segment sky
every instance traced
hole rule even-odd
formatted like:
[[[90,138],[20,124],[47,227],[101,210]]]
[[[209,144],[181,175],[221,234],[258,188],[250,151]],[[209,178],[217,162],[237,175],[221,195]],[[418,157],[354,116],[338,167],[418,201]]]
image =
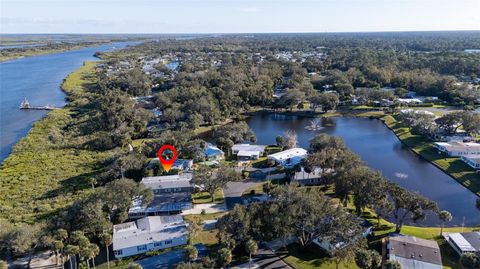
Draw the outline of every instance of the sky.
[[[458,30],[480,30],[480,0],[95,0],[0,0],[0,33],[216,33],[303,32],[348,32]]]

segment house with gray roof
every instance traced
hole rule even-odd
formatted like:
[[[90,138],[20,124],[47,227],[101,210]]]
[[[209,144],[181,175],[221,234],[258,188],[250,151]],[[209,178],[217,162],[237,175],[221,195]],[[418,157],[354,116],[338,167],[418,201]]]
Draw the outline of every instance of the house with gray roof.
[[[151,189],[154,193],[153,201],[146,205],[141,197],[134,199],[128,213],[130,219],[135,219],[150,216],[173,214],[177,214],[192,208],[192,196],[193,186],[191,181],[193,177],[192,173],[182,173],[184,174],[150,177],[144,177],[141,182],[145,186]]]
[[[191,181],[193,177],[193,173],[182,173],[184,174],[162,176],[148,177],[143,177],[141,183],[152,190],[156,194],[164,193],[187,192],[191,192],[193,188]]]
[[[321,180],[322,173],[322,169],[318,167],[314,168],[311,172],[306,172],[302,166],[301,171],[297,172],[292,176],[291,181],[293,183],[297,183],[303,186],[304,185],[316,185],[320,184]]]
[[[159,250],[188,244],[187,243],[188,232],[186,224],[181,215],[172,215],[168,216],[151,216],[139,219],[135,221],[114,225],[113,230],[113,250],[116,258],[122,258],[143,253],[152,250]]]
[[[394,260],[399,262],[403,268],[414,269],[442,269],[442,260],[439,246],[436,241],[423,239],[412,236],[397,235],[399,236],[393,236],[388,238],[387,247],[387,256],[388,260]]]
[[[452,248],[460,255],[467,253],[471,253],[480,252],[480,232],[465,232],[463,233],[444,233],[443,236]]]
[[[232,153],[233,155],[237,155],[237,160],[253,160],[257,159],[264,154],[266,146],[264,145],[239,144],[236,144],[232,146]]]

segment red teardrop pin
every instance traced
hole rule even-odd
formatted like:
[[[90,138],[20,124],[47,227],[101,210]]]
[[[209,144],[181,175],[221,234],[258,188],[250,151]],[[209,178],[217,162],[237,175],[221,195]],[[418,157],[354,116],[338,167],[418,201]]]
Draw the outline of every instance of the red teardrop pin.
[[[171,168],[177,157],[177,152],[175,148],[171,145],[166,144],[161,147],[160,148],[157,153],[158,159],[159,157],[159,162],[161,163],[165,171],[168,172]],[[163,152],[166,150],[170,150],[173,154],[173,156],[169,159],[165,159],[163,155]]]

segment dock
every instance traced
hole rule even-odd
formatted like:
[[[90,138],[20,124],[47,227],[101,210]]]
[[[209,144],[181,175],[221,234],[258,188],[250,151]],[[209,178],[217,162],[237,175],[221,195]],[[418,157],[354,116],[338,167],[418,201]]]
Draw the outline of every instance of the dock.
[[[56,109],[55,106],[49,104],[44,106],[31,106],[27,99],[25,98],[22,102],[19,107],[21,109],[28,110],[26,109],[35,110],[52,110]]]

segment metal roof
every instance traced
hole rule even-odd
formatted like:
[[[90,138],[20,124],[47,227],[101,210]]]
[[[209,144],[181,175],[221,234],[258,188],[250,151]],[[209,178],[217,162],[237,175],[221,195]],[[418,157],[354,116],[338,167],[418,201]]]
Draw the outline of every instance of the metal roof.
[[[118,225],[114,225],[113,240],[113,249],[116,250],[128,248],[156,242],[160,242],[186,236],[188,235],[186,224],[181,216],[150,216],[138,220],[135,222],[130,222]]]
[[[144,177],[141,182],[145,186],[154,190],[159,189],[182,188],[187,188],[192,186],[191,181],[193,177],[192,173],[183,173],[183,174],[163,176],[149,177]]]

